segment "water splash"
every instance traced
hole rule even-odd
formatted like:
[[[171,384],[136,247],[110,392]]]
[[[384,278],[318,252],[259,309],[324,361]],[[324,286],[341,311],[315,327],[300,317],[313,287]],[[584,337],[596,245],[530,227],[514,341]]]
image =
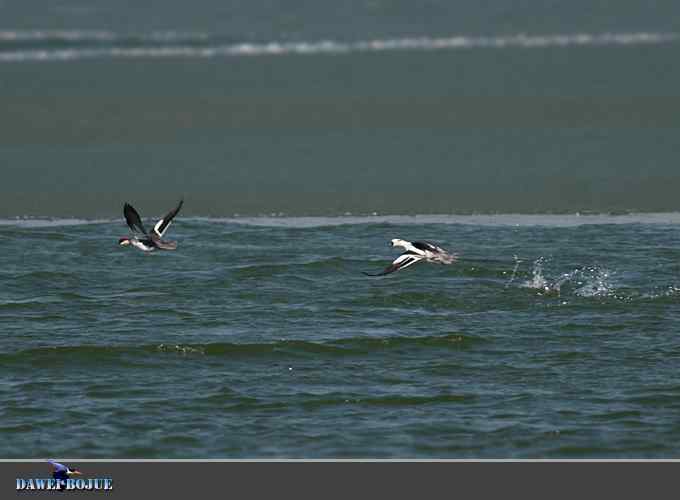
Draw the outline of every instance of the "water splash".
[[[573,276],[578,279],[577,283],[580,287],[575,289],[575,294],[582,297],[601,297],[611,295],[613,288],[610,282],[611,273],[606,269],[595,266],[580,270]]]
[[[658,289],[641,295],[642,298],[647,299],[655,300],[656,299],[675,298],[680,296],[680,286],[674,285],[669,285],[658,292]]]
[[[534,263],[532,271],[532,278],[524,282],[523,287],[539,290],[541,294],[555,294],[560,297],[568,289],[572,291],[574,295],[581,297],[605,297],[613,294],[613,286],[611,282],[612,272],[605,268],[598,266],[590,266],[576,269],[562,274],[554,280],[547,279],[544,272],[544,265],[549,261],[544,257],[539,257]]]
[[[510,278],[505,287],[505,288],[509,288],[509,287],[515,279],[519,266],[522,262],[523,261],[519,259],[517,255],[513,255],[513,257],[515,261],[515,265],[513,269],[512,274]]]
[[[532,279],[525,282],[523,286],[528,288],[537,289],[547,293],[553,292],[554,291],[548,282],[543,275],[543,266],[545,261],[545,257],[539,257],[534,263],[532,271]],[[558,294],[560,289],[557,289]]]

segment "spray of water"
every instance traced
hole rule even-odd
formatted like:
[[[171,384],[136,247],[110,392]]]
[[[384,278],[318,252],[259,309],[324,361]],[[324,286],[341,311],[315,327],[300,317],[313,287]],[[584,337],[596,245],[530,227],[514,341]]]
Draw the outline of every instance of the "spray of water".
[[[524,287],[540,290],[544,292],[549,293],[553,291],[550,285],[546,279],[543,274],[544,257],[539,257],[534,263],[532,271],[532,278],[524,283]],[[557,291],[559,292],[559,288]]]
[[[515,265],[513,269],[512,274],[509,280],[506,284],[505,288],[509,288],[509,287],[514,280],[516,276],[520,264],[521,264],[522,260],[519,259],[517,255],[514,255],[513,257],[515,261]]]
[[[612,273],[608,270],[599,266],[590,266],[576,269],[562,274],[554,280],[546,278],[544,268],[547,262],[543,256],[534,261],[531,278],[523,283],[524,287],[538,290],[543,294],[555,294],[559,297],[567,287],[572,290],[575,295],[582,297],[602,297],[611,295],[613,290],[611,282]]]

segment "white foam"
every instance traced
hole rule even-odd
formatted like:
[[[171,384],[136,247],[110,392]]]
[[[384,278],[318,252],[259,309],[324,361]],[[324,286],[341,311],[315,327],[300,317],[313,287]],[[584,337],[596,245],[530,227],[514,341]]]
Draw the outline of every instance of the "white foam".
[[[517,227],[536,226],[559,227],[575,227],[585,225],[618,224],[680,224],[680,212],[671,212],[667,213],[633,213],[617,215],[603,214],[582,215],[578,214],[472,214],[466,215],[452,214],[400,215],[381,215],[377,214],[367,215],[317,216],[243,216],[223,218],[194,218],[198,220],[226,223],[232,223],[257,226],[304,227],[313,227],[360,224],[393,224],[397,225],[420,224],[458,224],[488,226],[512,226]]]
[[[111,219],[92,219],[62,218],[16,217],[18,218],[6,219],[0,219],[0,226],[15,226],[27,228],[40,228],[49,227],[72,226],[91,224],[98,224],[111,222]]]
[[[350,41],[322,40],[318,41],[247,43],[228,44],[220,43],[221,38],[202,33],[159,32],[140,36],[120,35],[105,31],[0,31],[0,44],[19,41],[49,41],[108,42],[105,46],[89,47],[51,48],[46,44],[42,47],[0,51],[0,62],[9,63],[35,61],[69,61],[87,59],[114,58],[118,59],[209,58],[252,56],[268,56],[386,52],[413,51],[434,51],[472,49],[495,49],[518,48],[529,49],[578,46],[629,46],[676,43],[680,38],[679,33],[655,33],[649,32],[627,33],[575,34],[487,36],[415,37]],[[155,46],[151,42],[159,42]]]
[[[158,31],[141,34],[127,34],[104,30],[0,30],[0,42],[47,42],[51,41],[70,42],[127,42],[136,40],[143,41],[164,41],[168,42],[195,41],[205,40],[211,37],[210,33],[171,31]]]
[[[390,224],[397,225],[430,224],[527,227],[532,226],[561,227],[576,227],[585,225],[620,224],[657,224],[680,225],[680,212],[668,212],[666,213],[631,213],[618,215],[606,214],[583,215],[579,214],[468,214],[383,215],[379,214],[362,215],[314,216],[289,216],[284,214],[255,216],[205,217],[198,216],[182,217],[182,221],[274,227],[309,228],[331,226],[365,224]],[[41,227],[112,223],[118,224],[122,221],[118,218],[106,219],[89,219],[46,217],[17,217],[0,219],[0,226]]]

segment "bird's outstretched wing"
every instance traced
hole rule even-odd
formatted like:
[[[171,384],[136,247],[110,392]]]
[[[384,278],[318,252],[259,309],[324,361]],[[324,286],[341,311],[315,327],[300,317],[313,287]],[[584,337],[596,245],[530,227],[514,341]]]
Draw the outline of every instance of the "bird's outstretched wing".
[[[153,232],[159,238],[161,238],[171,223],[174,218],[180,210],[183,204],[183,198],[179,203],[176,208],[167,213],[164,217],[159,220],[154,227]]]
[[[417,249],[425,251],[440,252],[444,251],[442,248],[428,241],[415,241],[411,243]]]
[[[64,472],[68,470],[67,466],[66,466],[51,459],[47,461],[53,466],[55,472]]]
[[[129,203],[125,203],[124,208],[124,215],[127,224],[133,232],[140,231],[145,235],[148,233],[144,227],[140,217],[137,211]]]
[[[382,276],[403,269],[423,260],[423,257],[412,253],[407,252],[402,254],[393,261],[392,264],[387,267],[382,271],[376,274],[362,273],[368,276]]]

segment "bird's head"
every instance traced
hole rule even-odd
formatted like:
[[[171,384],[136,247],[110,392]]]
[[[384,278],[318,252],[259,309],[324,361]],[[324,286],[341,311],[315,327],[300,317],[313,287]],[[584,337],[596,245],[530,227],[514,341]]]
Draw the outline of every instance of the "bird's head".
[[[121,246],[125,246],[130,245],[130,239],[127,237],[123,237],[119,239],[119,245]]]
[[[392,239],[390,243],[391,245],[391,247],[404,247],[409,244],[405,240],[399,239]]]

